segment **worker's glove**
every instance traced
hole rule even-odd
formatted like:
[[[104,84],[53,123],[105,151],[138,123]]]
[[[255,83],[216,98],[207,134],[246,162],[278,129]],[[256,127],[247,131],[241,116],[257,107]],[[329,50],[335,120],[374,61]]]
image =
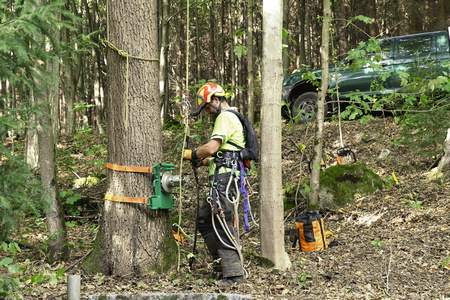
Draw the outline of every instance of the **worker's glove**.
[[[198,167],[202,166],[202,161],[201,159],[197,157],[196,152],[197,151],[193,150],[191,152],[191,163],[194,168],[198,168]]]
[[[193,151],[192,149],[185,149],[183,153],[183,159],[186,160],[190,160],[192,159],[192,155]]]

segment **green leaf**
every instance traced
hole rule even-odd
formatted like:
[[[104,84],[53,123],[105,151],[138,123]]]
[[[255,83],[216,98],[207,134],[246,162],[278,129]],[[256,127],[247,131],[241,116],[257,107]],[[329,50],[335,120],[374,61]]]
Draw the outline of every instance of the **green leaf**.
[[[242,45],[235,45],[234,50],[235,55],[239,58],[240,58],[247,54],[247,50],[246,46]]]
[[[372,18],[362,15],[359,15],[352,18],[352,20],[356,21],[360,21],[366,24],[370,24],[374,23],[375,20]]]
[[[36,274],[31,277],[31,279],[30,279],[32,284],[40,284],[46,281],[47,281],[47,276],[43,274],[39,274],[41,273],[37,274]]]
[[[21,269],[19,265],[15,264],[11,264],[7,266],[8,272],[12,274],[16,274],[21,272]]]
[[[13,259],[9,257],[5,257],[1,260],[0,261],[0,267],[6,267],[11,264],[13,263]]]

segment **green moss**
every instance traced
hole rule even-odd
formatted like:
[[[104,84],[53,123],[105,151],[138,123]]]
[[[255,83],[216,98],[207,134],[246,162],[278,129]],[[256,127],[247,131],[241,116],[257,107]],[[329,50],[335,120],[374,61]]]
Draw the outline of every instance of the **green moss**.
[[[333,208],[340,207],[353,200],[355,194],[370,194],[384,187],[384,183],[383,180],[363,163],[355,163],[357,164],[343,165],[339,165],[333,166],[321,172],[320,179],[321,193],[320,191],[321,207],[324,208]]]
[[[103,263],[103,253],[102,248],[103,238],[103,234],[101,229],[99,229],[96,238],[93,243],[93,247],[92,251],[86,258],[82,263],[82,268],[89,274],[93,274],[102,273],[103,271],[103,267],[102,269]]]
[[[178,248],[176,243],[169,231],[161,246],[162,251],[161,252],[161,258],[158,263],[151,266],[148,270],[148,272],[154,272],[162,274],[162,273],[166,273],[172,268],[176,265],[177,260],[178,256]]]

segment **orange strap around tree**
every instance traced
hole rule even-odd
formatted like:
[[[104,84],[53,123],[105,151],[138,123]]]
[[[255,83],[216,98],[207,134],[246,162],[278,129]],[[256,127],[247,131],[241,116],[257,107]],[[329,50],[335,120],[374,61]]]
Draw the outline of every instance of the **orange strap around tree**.
[[[134,166],[126,166],[110,163],[106,163],[105,166],[108,169],[115,171],[123,172],[138,173],[145,173],[149,174],[153,172],[151,167]],[[147,198],[143,197],[131,197],[107,193],[104,198],[106,200],[117,202],[130,203],[147,204]]]
[[[147,198],[143,197],[130,197],[118,195],[114,195],[109,193],[107,193],[104,198],[106,200],[112,201],[114,202],[133,203],[143,204],[147,204]]]
[[[148,173],[148,174],[152,173],[152,168],[149,166],[145,167],[139,166],[126,166],[110,163],[106,163],[106,168],[116,171],[122,172],[141,173]]]

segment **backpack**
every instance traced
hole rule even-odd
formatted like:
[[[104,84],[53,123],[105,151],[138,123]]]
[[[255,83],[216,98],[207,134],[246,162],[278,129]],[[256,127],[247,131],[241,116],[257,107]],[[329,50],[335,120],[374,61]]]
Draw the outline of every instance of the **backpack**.
[[[238,112],[234,110],[225,110],[235,114],[239,119],[243,127],[245,142],[245,149],[236,144],[232,142],[226,142],[232,145],[241,149],[240,152],[241,159],[245,162],[246,165],[249,165],[251,160],[257,162],[259,159],[259,147],[257,137],[255,132],[250,122],[245,116]]]

